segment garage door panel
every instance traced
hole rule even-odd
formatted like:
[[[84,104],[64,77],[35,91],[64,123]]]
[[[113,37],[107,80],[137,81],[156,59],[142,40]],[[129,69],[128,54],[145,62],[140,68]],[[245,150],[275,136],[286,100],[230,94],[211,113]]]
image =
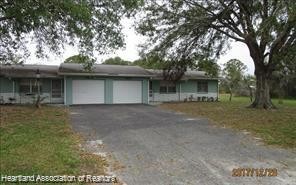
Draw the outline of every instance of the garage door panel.
[[[104,102],[105,91],[104,86],[105,88],[104,80],[73,80],[72,85],[72,92],[73,104],[103,104]]]
[[[113,81],[113,103],[117,104],[124,103],[142,103],[142,81],[123,81],[117,80],[119,81]]]

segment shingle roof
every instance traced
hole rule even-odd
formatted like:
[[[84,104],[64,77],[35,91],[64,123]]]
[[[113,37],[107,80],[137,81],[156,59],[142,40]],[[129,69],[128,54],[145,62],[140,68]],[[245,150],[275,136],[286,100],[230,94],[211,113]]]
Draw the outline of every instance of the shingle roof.
[[[93,67],[91,72],[89,72],[85,71],[82,64],[64,63],[63,62],[60,66],[59,70],[59,74],[66,75],[81,75],[85,74],[90,75],[111,76],[138,76],[140,77],[145,76],[149,77],[153,75],[148,71],[138,66],[117,65],[113,65],[95,64]]]
[[[10,77],[21,78],[36,78],[36,74],[39,69],[40,77],[43,78],[53,78],[58,77],[58,66],[44,65],[33,65],[28,64],[24,65],[0,65],[0,76]]]
[[[22,65],[0,65],[0,76],[8,77],[21,78],[36,78],[37,69],[39,70],[41,78],[51,78],[62,77],[59,75],[75,75],[79,76],[84,75],[107,76],[130,77],[150,77],[153,79],[163,80],[163,71],[161,70],[144,69],[138,66],[117,65],[113,65],[95,64],[93,67],[93,71],[89,72],[85,71],[82,64],[63,63],[59,66],[43,65],[32,65],[28,64]],[[181,80],[194,79],[218,79],[216,78],[211,78],[203,71],[194,71],[190,70],[185,72],[185,74]]]

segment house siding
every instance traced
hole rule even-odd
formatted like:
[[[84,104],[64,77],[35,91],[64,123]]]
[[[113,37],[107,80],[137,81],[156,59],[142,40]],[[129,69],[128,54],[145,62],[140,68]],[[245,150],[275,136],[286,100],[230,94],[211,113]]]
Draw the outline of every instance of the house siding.
[[[12,93],[13,91],[13,85],[12,80],[10,80],[7,78],[0,78],[0,93]]]
[[[197,91],[197,80],[190,80],[186,81],[182,81],[181,84],[181,92],[186,93],[196,93]]]
[[[143,79],[142,82],[142,103],[144,104],[148,104],[149,102],[148,98],[149,94],[148,95],[149,85],[149,80],[147,79]]]
[[[190,97],[194,97],[192,98],[197,99],[197,97],[211,97],[215,99],[219,98],[218,97],[218,80],[206,80],[208,83],[208,92],[198,92],[197,89],[197,82],[200,80],[190,80],[177,82],[176,86],[177,92],[175,93],[159,93],[160,84],[160,80],[153,80],[152,83],[152,97],[150,97],[150,101],[158,101],[162,102],[173,101],[184,101],[184,99],[188,99]]]
[[[147,104],[151,101],[158,101],[162,102],[169,101],[183,101],[192,96],[195,100],[199,97],[209,97],[218,98],[218,80],[210,79],[206,80],[208,83],[208,92],[197,92],[197,80],[191,80],[181,81],[176,83],[176,93],[160,93],[160,80],[151,80],[147,77],[113,77],[107,76],[103,77],[95,76],[62,76],[55,78],[46,78],[40,79],[42,82],[42,89],[41,96],[46,97],[43,103],[63,103],[66,105],[73,105],[72,82],[74,80],[104,80],[105,89],[104,104],[113,104],[113,80],[136,80],[142,82],[142,103]],[[9,103],[9,98],[13,97],[16,99],[15,103],[32,103],[36,95],[27,95],[23,93],[20,93],[20,78],[14,78],[10,79],[5,77],[0,77],[0,96],[2,100],[3,98],[5,103]],[[52,79],[60,79],[64,78],[63,84],[64,92],[64,96],[62,100],[52,99],[51,94],[52,83]],[[151,96],[149,96],[149,82],[150,80],[152,85],[151,90],[152,88]]]
[[[152,91],[156,93],[158,93],[160,88],[160,81],[152,80]]]
[[[65,89],[65,105],[71,105],[72,103],[72,78],[70,77],[65,77],[65,87],[64,85]]]
[[[36,97],[36,95],[29,95],[20,92],[20,78],[14,78],[10,79],[1,77],[0,80],[0,96],[4,101],[4,103],[10,103],[9,98],[15,98],[14,104],[15,103],[24,104],[29,103],[33,103],[33,102]],[[43,103],[51,103],[51,79],[40,79],[40,80],[42,83],[42,87],[40,95],[41,97],[45,97]],[[13,81],[15,85],[13,86]]]
[[[211,81],[208,81],[208,92],[213,93],[217,93],[218,91],[218,81],[216,80],[217,81],[213,80],[209,80]]]
[[[51,79],[41,79],[42,83],[42,92],[45,93],[50,93],[51,95]]]
[[[113,80],[111,79],[106,79],[105,82],[105,103],[108,104],[112,104],[113,102],[113,97],[112,99],[113,95]]]

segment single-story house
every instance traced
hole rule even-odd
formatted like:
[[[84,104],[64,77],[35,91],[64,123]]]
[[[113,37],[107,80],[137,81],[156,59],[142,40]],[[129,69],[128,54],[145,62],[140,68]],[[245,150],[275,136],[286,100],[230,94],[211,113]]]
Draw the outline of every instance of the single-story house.
[[[0,103],[32,103],[39,93],[44,99],[43,103],[55,103],[68,105],[81,104],[149,104],[149,102],[184,101],[201,100],[208,100],[212,101],[218,99],[218,78],[208,78],[205,72],[199,71],[187,71],[178,82],[164,81],[162,70],[147,70],[137,66],[110,65],[94,64],[92,72],[86,72],[81,64],[63,63],[59,66],[43,65],[0,65]]]

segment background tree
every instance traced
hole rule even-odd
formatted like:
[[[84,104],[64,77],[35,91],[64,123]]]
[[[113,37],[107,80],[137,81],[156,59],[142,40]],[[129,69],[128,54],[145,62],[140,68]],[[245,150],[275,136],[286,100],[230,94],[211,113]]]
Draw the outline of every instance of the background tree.
[[[289,97],[289,90],[292,89],[296,90],[296,84],[295,86],[296,76],[296,66],[295,62],[287,62],[286,65],[280,67],[283,69],[274,71],[272,75],[271,81],[271,95],[276,96],[279,98],[279,103],[282,104],[283,102],[283,98],[285,97]],[[294,97],[296,97],[295,94]]]
[[[220,70],[220,66],[213,60],[201,60],[197,62],[196,67],[197,69],[201,71],[205,71],[206,72],[208,76],[213,77],[218,77]]]
[[[222,73],[224,78],[223,83],[227,87],[230,94],[229,101],[233,100],[232,99],[233,92],[235,88],[239,88],[240,82],[242,82],[244,74],[245,69],[246,71],[246,66],[240,61],[236,59],[231,59],[226,63],[224,64],[224,68]]]
[[[140,66],[147,69],[157,69],[162,70],[160,69],[165,69],[172,63],[170,62],[165,60],[156,55],[151,55],[145,56],[140,59],[136,60],[131,64],[134,65]],[[194,70],[206,71],[204,72],[208,73],[206,74],[212,77],[218,77],[220,70],[220,66],[213,60],[199,60],[201,61],[194,62],[192,66],[191,64],[191,69]]]
[[[154,55],[155,56],[151,55],[144,55],[139,59],[134,61],[133,64],[134,65],[140,66],[146,69],[160,69],[158,70],[164,69],[167,64],[166,65],[165,61],[158,56]]]
[[[106,52],[112,49],[116,49],[124,45],[121,30],[120,19],[141,2],[137,0],[127,0],[123,1],[117,0],[112,1],[106,0],[95,1],[91,0],[81,0],[77,1],[71,0],[14,0],[2,0],[0,3],[0,61],[3,63],[13,61],[16,55],[21,55],[24,60],[29,54],[27,46],[27,42],[31,40],[36,46],[36,53],[38,57],[42,57],[46,56],[45,50],[59,54],[64,46],[67,44],[79,46],[80,52],[91,56],[94,49],[101,54]]]
[[[255,1],[235,0],[202,0],[198,1],[192,0],[182,0],[178,1],[164,0],[160,1],[156,0],[147,0],[139,16],[140,17],[137,28],[138,32],[149,37],[147,45],[147,52],[153,52],[177,62],[170,65],[175,66],[182,70],[186,70],[186,66],[191,64],[195,59],[200,57],[209,58],[217,57],[228,49],[228,45],[230,41],[235,41],[244,43],[248,48],[255,66],[256,86],[255,98],[250,107],[269,108],[273,107],[270,96],[269,82],[273,71],[277,68],[282,57],[287,56],[295,60],[295,46],[296,34],[295,30],[296,20],[296,4],[294,0],[259,0]]]
[[[102,64],[117,65],[131,65],[131,62],[130,61],[126,61],[122,59],[119,57],[113,57],[115,58],[110,58],[105,60]]]
[[[23,65],[24,63],[23,59],[22,61],[23,57],[21,56],[15,55],[9,62],[1,60],[0,61],[0,65]]]
[[[64,63],[73,63],[84,64],[86,60],[87,61],[91,60],[92,59],[88,56],[83,55],[81,54],[77,54],[79,55],[74,55],[65,59]]]
[[[76,55],[74,55],[65,59],[64,63],[73,63],[82,64],[85,70],[87,71],[91,71],[94,63],[95,63],[95,59],[91,58],[88,56],[80,54]]]
[[[254,93],[252,92],[254,91],[256,87],[255,86],[256,78],[252,75],[247,75],[243,76],[243,84],[248,90],[251,103],[253,100]]]
[[[284,74],[286,79],[285,79],[287,83],[285,85],[285,95],[289,98],[294,97],[295,99],[296,95],[296,62],[295,56],[294,57],[295,58],[287,56],[289,57],[283,59],[287,60],[284,62],[282,62],[283,65],[280,70],[277,70],[282,74]],[[294,51],[293,54],[295,55],[296,51],[296,44],[293,46],[294,48],[295,49],[289,48]],[[290,55],[292,55],[291,52]]]

